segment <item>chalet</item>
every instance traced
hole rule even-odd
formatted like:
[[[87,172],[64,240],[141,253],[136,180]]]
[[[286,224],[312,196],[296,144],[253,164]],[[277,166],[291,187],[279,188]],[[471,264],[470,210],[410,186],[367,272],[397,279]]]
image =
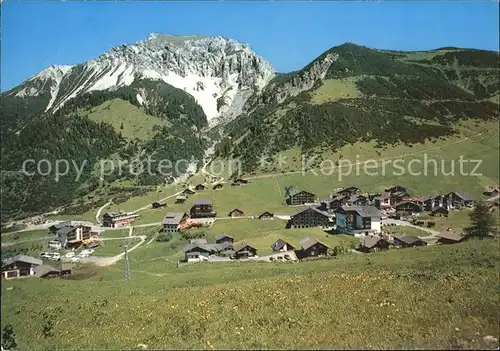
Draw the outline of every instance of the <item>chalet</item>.
[[[382,214],[375,206],[343,206],[335,211],[336,230],[342,232],[353,235],[381,233],[381,222]]]
[[[359,251],[367,253],[390,249],[389,248],[390,243],[386,240],[380,237],[376,236],[365,236],[361,241],[358,248],[358,252]]]
[[[5,260],[2,266],[2,276],[7,279],[10,279],[22,277],[31,277],[35,275],[35,268],[42,265],[43,261],[39,259],[30,256],[22,255],[18,255]]]
[[[397,192],[403,193],[407,193],[408,195],[407,189],[401,186],[397,185],[398,186],[394,186],[388,189],[385,189],[385,192],[390,194],[395,193],[399,193]]]
[[[485,188],[483,192],[483,195],[489,196],[491,197],[496,196],[500,194],[500,189],[499,187],[489,186]]]
[[[178,232],[179,230],[180,225],[186,221],[189,217],[188,213],[182,212],[168,212],[165,216],[162,223],[163,225],[163,231],[167,233],[171,233]]]
[[[81,246],[84,240],[88,240],[92,236],[91,227],[83,225],[68,225],[70,226],[65,226],[59,229],[55,232],[55,241],[60,243],[61,247],[66,248],[75,248]]]
[[[234,238],[231,236],[224,234],[218,234],[215,236],[215,240],[216,244],[228,243],[232,243],[231,244],[234,242]]]
[[[196,192],[197,191],[201,191],[205,190],[206,186],[205,188],[205,185],[201,184],[197,184],[195,187]]]
[[[312,193],[305,191],[300,191],[290,195],[290,196],[287,200],[287,204],[290,205],[302,205],[308,203],[314,203],[316,199],[316,195]]]
[[[294,228],[304,228],[321,226],[325,227],[329,225],[329,214],[314,207],[309,207],[305,209],[299,210],[296,214],[292,215],[288,223],[287,227]]]
[[[186,197],[186,198],[190,195],[196,194],[194,193],[196,192],[188,188],[187,188],[180,194],[182,195]]]
[[[257,249],[252,246],[251,245],[242,243],[234,249],[234,253],[236,258],[244,258],[253,257],[257,255]]]
[[[347,203],[348,197],[341,195],[339,195],[332,198],[325,199],[321,201],[322,207],[321,209],[325,211],[334,211]]]
[[[391,199],[390,193],[387,192],[385,193],[377,196],[373,198],[373,203],[376,208],[380,210],[385,210],[390,209],[392,208]]]
[[[134,212],[108,212],[103,215],[102,224],[106,227],[114,227],[112,228],[123,227],[129,225],[135,221],[139,216]]]
[[[295,250],[295,248],[290,244],[286,242],[281,239],[278,239],[271,247],[273,251],[278,252],[284,252],[292,250]]]
[[[152,205],[152,209],[157,209],[162,208],[167,206],[167,204],[165,203],[153,202]]]
[[[311,237],[308,237],[300,242],[301,248],[299,255],[300,258],[313,257],[328,255],[327,254],[329,247],[316,239]]]
[[[394,245],[400,247],[405,248],[419,246],[426,246],[427,244],[428,243],[424,241],[417,237],[413,236],[404,236],[402,237],[394,237]]]
[[[191,207],[190,212],[190,217],[193,218],[212,218],[216,216],[216,212],[213,211],[213,205],[211,200],[205,199],[196,199],[193,206]]]
[[[244,212],[238,209],[234,209],[228,213],[228,217],[234,218],[237,217],[242,217],[244,216]]]
[[[266,220],[267,219],[274,219],[274,214],[271,213],[266,211],[267,212],[264,212],[258,216],[258,219]]]
[[[441,195],[434,195],[426,197],[423,200],[423,205],[425,210],[427,211],[431,211],[436,208],[441,207],[445,207],[444,197]]]
[[[456,208],[469,207],[473,206],[473,205],[475,201],[470,197],[457,192],[451,192],[445,195],[444,196],[444,203],[448,210],[452,210]]]
[[[204,238],[197,238],[193,239],[190,239],[190,244],[208,244],[206,239]]]
[[[438,238],[437,242],[441,244],[453,244],[458,243],[463,241],[467,238],[465,235],[461,234],[451,231],[445,231],[435,236]]]
[[[401,201],[397,203],[396,202],[395,208],[397,212],[418,213],[423,211],[423,207],[420,205],[414,202],[408,201]]]
[[[449,212],[446,208],[442,207],[435,207],[430,213],[431,216],[438,217],[448,217]]]
[[[217,184],[215,184],[212,189],[215,190],[217,190],[223,188],[223,184],[219,183]]]
[[[341,195],[349,198],[356,194],[360,194],[361,192],[361,190],[359,188],[355,187],[350,187],[346,188],[336,192],[337,195]]]
[[[176,199],[175,203],[178,204],[185,203],[187,199],[187,197],[183,195],[180,195],[176,197]]]

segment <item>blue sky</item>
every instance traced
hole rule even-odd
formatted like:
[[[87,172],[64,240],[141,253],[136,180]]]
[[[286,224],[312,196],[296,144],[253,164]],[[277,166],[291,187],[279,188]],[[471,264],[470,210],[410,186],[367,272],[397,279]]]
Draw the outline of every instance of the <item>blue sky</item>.
[[[59,2],[11,2],[7,0],[2,3],[1,91],[8,90],[52,64],[76,64],[93,58],[114,46],[144,39],[152,32],[182,35],[220,35],[249,43],[254,50],[270,62],[278,71],[283,72],[299,69],[327,49],[347,41],[376,48],[406,50],[421,50],[447,46],[454,46],[498,50],[498,30],[499,26],[498,1],[446,2],[405,2],[401,1],[363,2],[252,2],[248,1],[218,2],[199,1],[195,2]]]

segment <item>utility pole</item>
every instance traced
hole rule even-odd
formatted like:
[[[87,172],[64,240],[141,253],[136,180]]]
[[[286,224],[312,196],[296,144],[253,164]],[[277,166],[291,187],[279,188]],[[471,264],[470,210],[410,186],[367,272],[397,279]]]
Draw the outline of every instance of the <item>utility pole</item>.
[[[124,249],[124,278],[125,280],[129,280],[131,275],[129,262],[128,249],[128,243],[126,243],[123,245]]]

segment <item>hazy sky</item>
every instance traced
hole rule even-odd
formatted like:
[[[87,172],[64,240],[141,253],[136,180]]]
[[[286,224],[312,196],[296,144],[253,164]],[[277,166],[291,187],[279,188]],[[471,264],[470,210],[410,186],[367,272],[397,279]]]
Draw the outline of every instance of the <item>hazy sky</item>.
[[[93,58],[114,46],[144,39],[152,32],[182,35],[220,35],[248,43],[280,72],[300,69],[327,49],[347,41],[375,48],[407,50],[419,50],[450,46],[498,50],[499,6],[497,1],[444,2],[433,1],[331,2],[323,1],[307,2],[251,1],[213,2],[209,1],[149,2],[73,2],[69,1],[39,2],[11,2],[4,0],[1,5],[2,34],[1,61],[1,90],[5,91],[19,84],[26,79],[53,64],[76,64]]]

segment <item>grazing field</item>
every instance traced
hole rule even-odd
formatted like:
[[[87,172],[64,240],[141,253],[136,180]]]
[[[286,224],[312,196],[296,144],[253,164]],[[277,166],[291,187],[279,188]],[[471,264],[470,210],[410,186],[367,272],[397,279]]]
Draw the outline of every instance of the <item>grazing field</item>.
[[[3,282],[2,287],[3,308],[2,325],[12,324],[19,349],[41,350],[62,348],[99,349],[135,348],[142,344],[152,348],[226,348],[397,348],[466,348],[497,347],[482,340],[486,336],[499,337],[499,295],[498,273],[500,259],[497,240],[483,240],[453,245],[394,250],[368,255],[344,255],[337,259],[295,263],[272,263],[196,264],[179,267],[167,261],[157,260],[157,272],[142,272],[132,264],[132,280],[120,281],[119,266],[93,273],[91,280],[46,280],[32,279]],[[115,270],[116,280],[103,279],[109,270]],[[75,301],[74,296],[86,296]]]
[[[127,243],[130,247],[137,243],[140,239],[136,238],[127,239],[129,238],[122,238],[124,239],[108,240],[104,241],[104,245],[98,247],[93,255],[94,256],[111,256],[119,254],[124,252],[123,244]]]
[[[116,131],[122,134],[125,139],[133,139],[137,138],[143,140],[150,138],[155,134],[154,127],[157,126],[170,125],[164,119],[145,114],[142,110],[128,102],[121,99],[114,99],[105,102],[100,105],[89,110],[81,111],[80,114],[86,116],[92,120],[98,122],[103,122],[111,124]]]

